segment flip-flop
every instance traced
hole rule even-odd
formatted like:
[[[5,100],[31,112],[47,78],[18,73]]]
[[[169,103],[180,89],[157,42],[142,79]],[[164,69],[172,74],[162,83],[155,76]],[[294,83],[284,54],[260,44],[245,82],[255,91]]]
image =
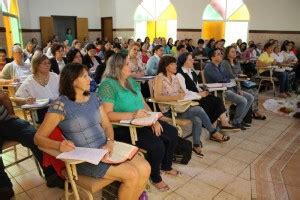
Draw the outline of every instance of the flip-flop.
[[[159,188],[156,184],[158,183],[152,183],[154,182],[150,181],[153,186],[158,190],[161,192],[165,192],[170,190],[169,186],[166,184],[164,185],[166,186],[160,187]]]
[[[205,155],[200,152],[202,151],[197,151],[194,147],[192,150],[198,157],[203,158],[204,156]]]
[[[214,137],[212,136],[214,135],[211,135],[210,140],[215,141],[221,143],[226,142],[230,140],[230,137],[225,135],[222,136],[222,139],[218,139]]]
[[[177,170],[176,169],[176,173],[174,174],[169,172],[172,171],[173,169],[169,171],[160,170],[165,174],[168,175],[175,177],[181,176],[183,174]]]

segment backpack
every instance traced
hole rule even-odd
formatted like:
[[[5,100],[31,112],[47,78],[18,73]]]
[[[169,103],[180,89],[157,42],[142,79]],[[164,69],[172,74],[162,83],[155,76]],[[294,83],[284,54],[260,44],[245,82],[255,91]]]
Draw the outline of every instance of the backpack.
[[[243,120],[244,122],[250,124],[248,123],[252,123],[252,106],[251,106]],[[236,105],[232,104],[229,109],[229,116],[231,121],[233,120],[236,108]]]
[[[178,138],[178,142],[175,149],[173,156],[173,162],[181,164],[188,164],[189,160],[190,161],[192,154],[192,142],[183,138],[179,137]]]

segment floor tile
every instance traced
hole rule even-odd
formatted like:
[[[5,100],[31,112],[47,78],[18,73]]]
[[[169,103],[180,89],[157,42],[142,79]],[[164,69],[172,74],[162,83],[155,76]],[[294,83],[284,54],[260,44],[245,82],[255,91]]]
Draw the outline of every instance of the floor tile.
[[[172,194],[168,196],[165,198],[163,199],[166,200],[183,200],[187,199],[175,193],[172,193]]]
[[[239,176],[239,177],[244,179],[250,181],[251,178],[250,173],[251,172],[250,167],[247,167],[247,168],[243,170],[243,171]]]
[[[18,194],[22,193],[25,191],[23,189],[17,182],[14,178],[12,178],[10,179],[13,185],[13,188],[15,195]]]
[[[180,176],[174,177],[175,176],[166,175],[162,173],[162,178],[165,182],[165,183],[169,185],[170,189],[174,191],[175,190],[188,182],[191,178],[191,177],[184,173],[183,172]]]
[[[44,183],[46,181],[41,177],[40,177],[37,171],[32,171],[25,174],[15,177],[16,180],[22,188],[26,191],[33,188],[38,186]]]
[[[290,200],[299,200],[300,198],[300,187],[286,185],[288,186],[286,186]]]
[[[209,167],[196,177],[197,178],[205,183],[206,183],[217,188],[222,189],[231,182],[235,177],[234,175],[226,173],[218,169],[211,167]]]
[[[251,185],[250,181],[247,181],[241,178],[237,177],[235,180],[226,187],[225,187],[224,191],[232,195],[237,197],[238,199],[249,200],[251,199]]]
[[[238,198],[233,196],[233,195],[227,193],[223,191],[221,192],[214,198],[212,199],[217,200],[238,200]]]
[[[248,164],[252,162],[258,155],[258,154],[253,152],[242,149],[238,147],[235,148],[227,154],[228,157],[241,161],[245,163],[249,163]]]
[[[220,190],[207,184],[206,184],[199,180],[195,178],[194,178],[185,185],[176,190],[176,194],[177,193],[181,196],[189,200],[210,199],[211,199],[218,194]]]
[[[212,166],[223,171],[227,173],[229,173],[236,176],[240,174],[247,166],[247,164],[243,162],[236,160],[233,159],[225,156],[216,162],[216,163]]]
[[[23,193],[15,195],[13,199],[12,197],[12,200],[31,200],[29,196],[24,192]]]
[[[239,147],[246,150],[251,151],[258,154],[262,153],[267,147],[267,145],[256,143],[258,142],[248,141],[250,140],[246,140],[244,141],[240,144],[237,146]]]
[[[32,200],[47,199],[56,199],[58,200],[64,197],[64,190],[57,188],[49,188],[45,185],[47,184],[43,184],[39,186],[27,191],[27,193]]]
[[[289,166],[285,168],[282,173],[282,176],[284,180],[284,183],[288,185],[300,187],[300,178],[299,173],[300,175],[300,169],[299,167]]]
[[[179,164],[173,164],[173,167],[180,171],[181,172],[191,177],[193,177],[200,173],[201,172],[208,167],[208,165],[200,161],[204,159],[202,159],[196,156],[192,158],[187,165]]]

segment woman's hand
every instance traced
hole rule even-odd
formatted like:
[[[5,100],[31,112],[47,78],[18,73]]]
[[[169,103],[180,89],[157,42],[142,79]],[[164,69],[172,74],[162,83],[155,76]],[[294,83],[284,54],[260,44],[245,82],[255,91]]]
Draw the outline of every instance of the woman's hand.
[[[59,150],[61,152],[66,152],[71,151],[75,149],[75,146],[73,142],[69,140],[64,140],[60,143]]]
[[[107,150],[108,152],[108,156],[111,156],[113,151],[114,141],[112,140],[108,140],[110,141],[106,141],[108,142],[101,148]]]
[[[179,94],[175,96],[176,99],[174,100],[180,100],[184,99],[185,95],[185,93],[177,93]]]
[[[203,91],[198,94],[202,97],[205,97],[209,95],[209,92],[207,91]]]
[[[155,132],[156,136],[160,136],[163,130],[163,129],[160,123],[158,122],[160,121],[156,121],[151,127],[154,134]]]
[[[139,109],[141,110],[137,110],[137,111],[133,113],[133,119],[138,118],[148,117],[151,115],[148,113],[149,112],[144,109]]]
[[[27,98],[25,102],[27,103],[25,104],[33,104],[36,100],[36,98],[30,97],[28,98]]]

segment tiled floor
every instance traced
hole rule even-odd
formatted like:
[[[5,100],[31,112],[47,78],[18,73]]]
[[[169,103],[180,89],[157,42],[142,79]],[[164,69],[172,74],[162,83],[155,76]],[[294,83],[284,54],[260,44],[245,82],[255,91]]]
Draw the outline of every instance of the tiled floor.
[[[150,200],[157,200],[161,199],[174,200],[189,199],[187,200],[210,199],[220,200],[225,199],[291,199],[300,199],[300,121],[292,118],[267,112],[267,121],[260,121],[254,120],[251,129],[234,133],[229,133],[232,139],[227,143],[221,144],[208,140],[208,135],[205,131],[202,138],[204,145],[204,158],[202,159],[194,155],[188,165],[182,165],[174,164],[174,167],[182,172],[182,176],[175,178],[163,174],[163,179],[170,185],[171,191],[162,193],[157,191],[153,186],[149,188],[148,195]],[[14,190],[16,194],[15,199],[19,200],[40,199],[63,199],[63,190],[59,189],[49,189],[45,184],[44,179],[39,176],[33,160],[28,160],[24,162],[6,169],[14,185]],[[10,163],[13,159],[13,153],[9,152],[4,155],[4,159],[5,163]],[[26,156],[27,152],[23,147],[18,147],[18,152],[20,157]],[[95,195],[99,200],[99,195]]]

